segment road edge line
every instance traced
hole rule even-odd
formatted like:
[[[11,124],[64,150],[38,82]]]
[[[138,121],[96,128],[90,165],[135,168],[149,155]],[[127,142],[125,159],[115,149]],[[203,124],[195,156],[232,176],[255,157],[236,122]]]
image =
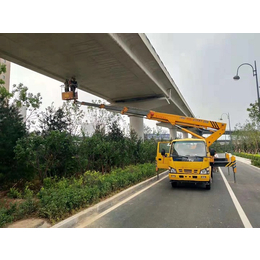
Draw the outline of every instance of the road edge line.
[[[245,228],[253,228],[246,215],[240,204],[233,191],[227,180],[224,175],[224,174],[220,168],[219,166],[219,168],[220,172],[225,184],[233,202],[238,213],[243,224]]]
[[[82,223],[81,225],[77,226],[77,228],[81,228],[86,227],[95,221],[112,211],[118,207],[122,205],[133,198],[140,194],[151,187],[155,185],[159,182],[169,176],[167,175],[145,188],[135,193],[124,200],[120,202],[103,212],[89,220]]]
[[[126,189],[105,200],[98,203],[66,219],[65,219],[49,228],[72,228],[76,227],[81,226],[81,223],[85,223],[85,219],[87,218],[91,218],[98,215],[117,204],[124,200],[130,196],[137,193],[137,192],[142,190],[145,187],[150,187],[150,183],[154,184],[158,182],[157,177],[156,175],[152,177]],[[165,171],[159,174],[160,179],[168,176],[168,170]]]
[[[244,161],[238,160],[237,161],[252,167],[258,170],[260,170],[260,168],[256,166],[252,165],[251,159],[243,158],[244,157],[235,156],[236,158],[239,157],[240,160],[240,158],[250,160],[250,164]]]

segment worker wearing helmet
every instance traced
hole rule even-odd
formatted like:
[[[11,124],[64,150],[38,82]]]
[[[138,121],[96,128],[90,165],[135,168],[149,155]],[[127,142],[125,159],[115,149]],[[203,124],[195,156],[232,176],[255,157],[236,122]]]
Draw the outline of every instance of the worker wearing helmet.
[[[69,84],[70,88],[73,93],[73,97],[75,97],[75,91],[77,87],[77,82],[75,77],[73,76],[72,76],[69,82]]]

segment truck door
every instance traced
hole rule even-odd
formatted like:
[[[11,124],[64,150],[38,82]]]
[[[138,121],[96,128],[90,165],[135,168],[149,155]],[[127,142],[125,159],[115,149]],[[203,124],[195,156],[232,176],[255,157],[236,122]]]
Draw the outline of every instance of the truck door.
[[[158,142],[157,149],[157,154],[156,158],[157,164],[157,168],[166,169],[168,169],[169,166],[170,154],[171,143],[169,142]],[[165,154],[164,152],[165,150]],[[162,155],[163,154],[165,155]]]

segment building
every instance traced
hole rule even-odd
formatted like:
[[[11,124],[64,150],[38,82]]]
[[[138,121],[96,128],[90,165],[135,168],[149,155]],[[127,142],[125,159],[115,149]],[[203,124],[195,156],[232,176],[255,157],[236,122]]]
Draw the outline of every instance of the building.
[[[5,66],[6,64],[6,73],[4,73],[0,74],[0,79],[1,79],[5,82],[4,86],[10,93],[10,83],[11,67],[11,62],[8,61],[2,58],[0,58],[0,65],[4,64]],[[26,106],[22,106],[19,110],[22,117],[23,117],[23,121],[26,122],[26,118],[27,114]]]
[[[0,80],[1,79],[5,82],[4,86],[9,92],[10,90],[10,76],[11,62],[8,61],[4,59],[0,58],[0,64],[2,64],[6,65],[6,73],[2,73],[0,76]]]

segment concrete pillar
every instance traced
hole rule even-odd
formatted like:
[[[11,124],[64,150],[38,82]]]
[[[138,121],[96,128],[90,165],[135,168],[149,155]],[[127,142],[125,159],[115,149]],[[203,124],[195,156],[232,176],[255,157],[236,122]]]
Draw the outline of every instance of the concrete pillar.
[[[176,139],[177,137],[177,128],[176,127],[172,127],[171,129],[170,127],[170,138],[172,139]]]
[[[186,132],[182,132],[183,134],[183,139],[186,138],[188,138],[188,133]]]
[[[144,140],[144,127],[143,118],[141,117],[129,116],[130,120],[130,128],[134,130],[137,134],[140,139]]]

